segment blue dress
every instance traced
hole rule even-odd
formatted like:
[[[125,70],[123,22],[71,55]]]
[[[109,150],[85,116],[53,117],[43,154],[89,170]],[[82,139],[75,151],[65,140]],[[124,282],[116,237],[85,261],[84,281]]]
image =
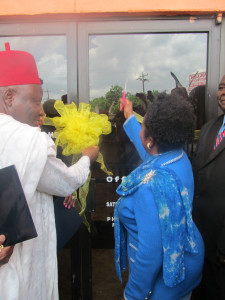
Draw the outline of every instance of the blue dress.
[[[204,257],[204,245],[200,234],[194,223],[193,226],[197,253],[184,252],[184,280],[172,287],[165,284],[163,268],[163,248],[162,235],[158,207],[154,198],[150,184],[146,184],[143,184],[130,195],[125,196],[118,207],[118,212],[119,220],[126,230],[127,238],[127,250],[129,265],[129,278],[124,293],[125,299],[132,300],[142,300],[146,299],[159,300],[178,300],[188,294],[200,283]],[[180,158],[181,149],[167,153],[158,158],[158,162],[163,165],[165,162],[168,168],[177,176],[188,191],[191,208],[192,206],[194,187],[194,183],[191,165],[188,158],[184,152]],[[140,125],[133,116],[124,126],[124,128],[128,136],[134,144],[139,154],[143,161],[148,160],[150,156],[145,150],[142,145],[139,137]]]

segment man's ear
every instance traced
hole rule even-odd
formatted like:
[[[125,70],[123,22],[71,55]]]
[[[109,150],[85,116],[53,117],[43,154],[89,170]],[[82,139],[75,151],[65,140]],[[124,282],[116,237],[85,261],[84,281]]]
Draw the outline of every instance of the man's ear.
[[[16,91],[14,89],[10,88],[6,88],[6,89],[3,94],[3,100],[6,106],[11,107],[12,105],[13,99],[14,101],[14,95],[15,97]]]

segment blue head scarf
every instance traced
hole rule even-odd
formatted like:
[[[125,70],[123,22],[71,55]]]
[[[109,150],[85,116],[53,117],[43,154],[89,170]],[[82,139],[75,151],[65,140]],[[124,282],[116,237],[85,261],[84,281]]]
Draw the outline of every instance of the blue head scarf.
[[[141,165],[132,172],[117,189],[117,193],[122,196],[117,202],[114,212],[115,262],[117,274],[121,281],[121,269],[123,272],[126,268],[126,247],[125,230],[118,217],[118,212],[119,206],[124,197],[133,193],[144,184],[149,184],[153,193],[155,202],[158,209],[162,235],[163,253],[163,273],[164,281],[167,286],[172,287],[185,280],[184,252],[196,253],[198,252],[195,240],[191,211],[192,211],[189,199],[188,191],[174,172],[157,163],[158,157],[156,156]]]

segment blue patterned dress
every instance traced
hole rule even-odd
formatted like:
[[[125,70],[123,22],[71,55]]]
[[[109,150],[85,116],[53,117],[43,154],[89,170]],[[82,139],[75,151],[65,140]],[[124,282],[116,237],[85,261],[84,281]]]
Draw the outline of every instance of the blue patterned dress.
[[[152,157],[147,154],[141,144],[139,137],[140,127],[135,118],[131,118],[125,125],[126,132],[135,145],[143,161],[142,165],[132,172],[120,186],[117,191],[121,197],[118,201],[115,210],[115,247],[116,269],[120,278],[120,271],[126,269],[127,253],[129,264],[129,278],[124,292],[125,299],[132,300],[146,299],[161,300],[178,300],[191,292],[200,282],[204,255],[204,247],[202,239],[192,219],[193,181],[192,169],[186,154],[180,149]]]

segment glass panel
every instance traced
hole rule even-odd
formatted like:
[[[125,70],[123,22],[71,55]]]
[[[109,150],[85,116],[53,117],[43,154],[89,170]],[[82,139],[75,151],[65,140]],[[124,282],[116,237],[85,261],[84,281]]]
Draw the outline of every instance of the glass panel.
[[[66,36],[22,36],[20,37],[0,37],[1,50],[4,49],[4,43],[9,42],[11,50],[19,50],[26,51],[32,54],[36,61],[39,74],[40,77],[43,81],[43,101],[50,99],[54,99],[61,100],[61,96],[67,93],[67,68],[66,45]]]
[[[170,92],[175,86],[174,80],[169,73],[172,72],[176,75],[182,85],[187,89],[189,88],[189,76],[198,72],[206,72],[207,44],[207,33],[190,33],[178,34],[143,34],[121,35],[108,35],[90,36],[89,40],[90,78],[90,100],[103,96],[108,92],[111,86],[118,85],[124,88],[125,81],[127,81],[127,91],[133,94],[149,90],[156,91],[165,91]],[[146,80],[143,87],[142,74]]]
[[[110,299],[119,299],[122,295],[122,287],[115,274],[113,250],[114,245],[113,230],[114,223],[113,216],[114,206],[118,196],[115,191],[123,176],[128,175],[141,161],[135,149],[126,136],[122,126],[124,120],[123,113],[119,112],[118,100],[122,95],[122,91],[126,88],[128,98],[132,100],[136,112],[143,116],[147,106],[151,101],[153,96],[160,92],[165,91],[169,93],[177,87],[180,87],[179,91],[194,105],[196,117],[196,129],[200,129],[204,121],[205,92],[207,63],[207,47],[208,33],[170,33],[166,34],[141,34],[107,35],[89,35],[89,68],[90,90],[90,102],[93,111],[108,114],[112,125],[112,133],[107,136],[103,136],[100,145],[107,167],[113,172],[113,176],[108,176],[99,170],[98,166],[94,165],[92,173],[96,185],[95,210],[91,215],[92,222],[93,286],[93,299],[105,299],[110,293]],[[113,285],[112,290],[107,290]],[[188,151],[194,150],[188,147]],[[100,255],[102,259],[98,260]],[[100,272],[102,277],[98,276]]]

